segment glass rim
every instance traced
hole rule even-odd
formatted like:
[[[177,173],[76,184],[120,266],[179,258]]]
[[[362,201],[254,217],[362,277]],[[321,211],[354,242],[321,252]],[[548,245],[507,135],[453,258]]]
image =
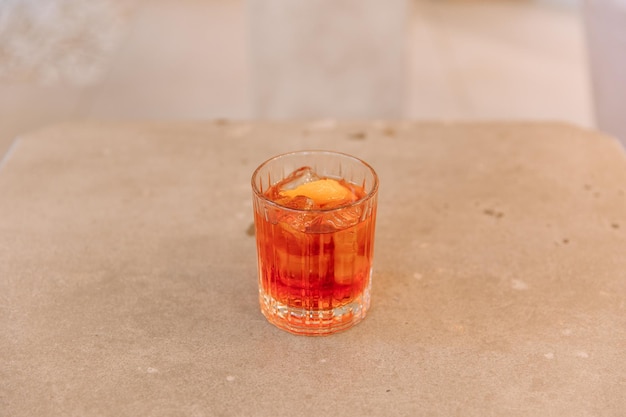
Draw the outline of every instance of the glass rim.
[[[269,204],[279,209],[299,213],[327,213],[357,206],[365,203],[375,197],[378,191],[379,182],[377,173],[370,164],[359,158],[343,152],[323,150],[301,150],[288,152],[276,155],[266,160],[259,165],[252,174],[251,181],[252,188],[255,195]],[[302,209],[289,207],[281,205],[266,197],[258,188],[255,181],[263,167],[276,160],[297,155],[306,155],[309,154],[322,154],[346,157],[362,165],[371,172],[373,179],[372,189],[366,195],[359,199],[341,206],[325,209]]]

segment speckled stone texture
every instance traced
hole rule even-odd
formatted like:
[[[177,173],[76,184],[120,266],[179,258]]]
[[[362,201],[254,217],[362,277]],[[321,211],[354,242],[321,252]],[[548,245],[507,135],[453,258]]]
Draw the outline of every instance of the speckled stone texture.
[[[374,122],[346,124],[327,121],[276,124],[215,122],[59,125],[20,137],[0,166],[0,416],[282,416],[289,415],[394,416],[623,416],[626,402],[626,157],[616,140],[561,123],[451,123]],[[381,180],[371,311],[361,324],[343,333],[323,338],[297,337],[281,331],[266,323],[258,308],[255,244],[253,239],[250,176],[258,164],[277,153],[306,148],[345,151],[370,162]]]

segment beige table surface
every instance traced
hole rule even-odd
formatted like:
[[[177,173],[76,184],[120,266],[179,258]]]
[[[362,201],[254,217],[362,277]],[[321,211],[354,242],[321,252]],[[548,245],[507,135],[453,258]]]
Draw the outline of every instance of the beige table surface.
[[[596,133],[561,124],[331,123],[256,124],[215,122],[60,125],[20,137],[0,165],[0,416],[9,416],[477,416],[626,416],[626,157],[615,141]],[[269,325],[259,312],[249,179],[256,165],[274,154],[307,147],[346,151],[369,161],[378,171],[381,183],[371,310],[364,322],[344,333],[322,338],[297,337]]]

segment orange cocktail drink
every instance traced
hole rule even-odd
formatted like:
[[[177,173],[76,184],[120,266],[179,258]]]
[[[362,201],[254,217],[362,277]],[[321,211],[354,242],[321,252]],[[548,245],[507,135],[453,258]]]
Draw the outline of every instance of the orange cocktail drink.
[[[352,326],[364,318],[370,303],[370,293],[378,179],[370,166],[354,157],[333,152],[311,151],[286,154],[273,158],[261,165],[253,176],[254,205],[259,277],[259,290],[261,310],[270,322],[283,329],[298,334],[316,335],[332,333]]]

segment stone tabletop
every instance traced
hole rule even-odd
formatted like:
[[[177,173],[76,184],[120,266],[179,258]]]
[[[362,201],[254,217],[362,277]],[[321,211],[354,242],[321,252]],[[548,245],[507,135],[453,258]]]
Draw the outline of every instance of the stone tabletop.
[[[329,120],[306,123],[199,122],[177,123],[91,123],[59,125],[19,137],[0,164],[0,415],[5,416],[509,416],[623,416],[626,411],[626,156],[616,141],[594,132],[556,123],[435,123],[385,122],[339,123]],[[253,168],[272,155],[297,149],[327,149],[347,152],[368,161],[379,172],[380,188],[371,309],[363,323],[343,333],[319,338],[296,336],[280,331],[265,321],[258,308],[250,181]]]

